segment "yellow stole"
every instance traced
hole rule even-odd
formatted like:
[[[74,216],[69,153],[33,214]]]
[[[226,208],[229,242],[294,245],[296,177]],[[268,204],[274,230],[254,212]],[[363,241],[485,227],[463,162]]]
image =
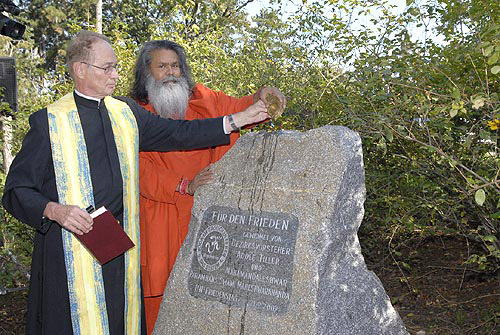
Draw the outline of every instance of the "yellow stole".
[[[111,97],[106,97],[104,101],[109,114],[118,154],[123,183],[123,228],[136,246],[125,253],[125,309],[124,313],[125,327],[125,334],[139,334],[141,327],[140,257],[139,252],[140,235],[139,230],[138,143],[138,129],[134,115],[127,104]],[[63,204],[74,205],[85,208],[91,205],[95,206],[85,140],[73,93],[69,93],[47,108],[50,137],[59,202]],[[109,330],[101,266],[73,234],[62,228],[62,235],[68,283],[72,324],[74,335],[98,334],[109,335]]]

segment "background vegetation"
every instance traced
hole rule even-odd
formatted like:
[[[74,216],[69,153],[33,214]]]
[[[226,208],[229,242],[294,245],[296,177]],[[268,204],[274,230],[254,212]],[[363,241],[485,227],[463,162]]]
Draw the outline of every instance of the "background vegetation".
[[[498,129],[500,125],[500,3],[496,0],[446,0],[406,1],[406,8],[398,11],[392,1],[372,0],[271,1],[273,7],[263,8],[253,19],[244,11],[253,0],[169,1],[122,0],[103,2],[103,32],[112,38],[122,67],[120,83],[115,93],[126,96],[131,83],[133,65],[138,47],[146,40],[164,38],[174,40],[185,46],[196,81],[236,97],[252,93],[261,85],[275,85],[285,93],[289,102],[286,113],[273,125],[275,129],[305,130],[326,125],[344,125],[359,132],[363,142],[367,192],[366,211],[362,227],[364,253],[368,256],[381,241],[400,267],[403,281],[405,271],[411,271],[411,265],[401,256],[400,247],[407,239],[445,237],[466,239],[467,243],[478,247],[466,250],[466,268],[488,276],[497,275],[500,264],[500,248],[499,235],[500,201]],[[95,0],[76,0],[71,2],[33,0],[22,2],[23,13],[17,18],[29,25],[24,39],[16,42],[0,36],[0,54],[16,58],[19,90],[19,111],[13,124],[15,132],[14,152],[18,150],[27,128],[27,116],[72,89],[64,68],[64,44],[79,29],[95,29]],[[0,209],[0,291],[26,285],[29,264],[32,233]],[[6,174],[0,174],[1,186]]]

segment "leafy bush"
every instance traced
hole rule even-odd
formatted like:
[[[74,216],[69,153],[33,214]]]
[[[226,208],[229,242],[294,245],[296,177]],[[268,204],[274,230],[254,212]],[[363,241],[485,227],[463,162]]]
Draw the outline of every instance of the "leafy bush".
[[[150,38],[169,38],[185,46],[195,79],[214,89],[236,96],[251,94],[261,85],[276,85],[288,98],[287,111],[279,121],[256,128],[305,130],[329,124],[343,125],[358,131],[362,137],[367,189],[366,210],[362,231],[373,240],[401,241],[410,237],[463,236],[482,245],[484,252],[471,255],[469,262],[480,271],[491,273],[497,270],[500,263],[500,244],[498,240],[498,220],[500,216],[498,137],[500,114],[499,85],[500,65],[499,2],[495,1],[434,0],[423,2],[408,1],[405,10],[397,15],[391,2],[383,0],[307,1],[291,6],[285,1],[272,0],[273,8],[263,8],[251,23],[242,10],[248,2],[236,0],[209,2],[187,1],[163,1],[145,4],[134,0],[105,4],[103,25],[106,34],[111,36],[123,70],[116,94],[127,94],[132,78],[136,52],[141,43]],[[15,53],[18,64],[20,108],[15,124],[14,152],[19,148],[22,137],[27,130],[27,116],[72,89],[62,64],[64,43],[71,34],[82,28],[94,29],[93,2],[79,1],[80,6],[36,0],[24,2],[26,9],[45,7],[39,18],[27,11],[32,27],[27,32],[25,41],[14,43],[0,38],[0,46],[6,55]],[[3,244],[1,249],[2,265],[19,272],[0,278],[2,285],[18,285],[29,260],[31,232],[1,211]],[[8,251],[15,255],[22,268],[10,262]],[[421,37],[411,33],[419,29],[423,31]],[[142,20],[135,20],[138,12]]]

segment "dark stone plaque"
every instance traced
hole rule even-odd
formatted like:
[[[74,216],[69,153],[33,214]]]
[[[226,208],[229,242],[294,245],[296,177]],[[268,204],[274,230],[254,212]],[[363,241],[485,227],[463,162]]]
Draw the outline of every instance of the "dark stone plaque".
[[[200,228],[197,235],[188,281],[189,292],[192,296],[207,300],[218,301],[227,305],[250,308],[270,314],[282,314],[287,311],[292,292],[292,279],[296,238],[298,227],[298,220],[295,216],[284,213],[254,212],[219,206],[212,206],[204,212]]]

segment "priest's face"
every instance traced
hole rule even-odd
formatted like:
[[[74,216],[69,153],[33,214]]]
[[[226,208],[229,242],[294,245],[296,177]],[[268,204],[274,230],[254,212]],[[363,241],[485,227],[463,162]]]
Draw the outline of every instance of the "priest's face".
[[[115,53],[110,44],[103,40],[98,40],[93,45],[93,59],[86,62],[81,62],[82,70],[82,74],[79,87],[76,87],[80,92],[86,95],[97,98],[103,98],[112,94],[115,88],[119,76],[116,69],[117,63],[117,58]]]
[[[176,52],[172,50],[162,49],[157,49],[151,52],[151,59],[150,72],[146,84],[146,89],[148,93],[149,100],[158,114],[165,118],[184,119],[187,108],[189,97],[189,90],[187,80],[181,73],[178,56]]]

